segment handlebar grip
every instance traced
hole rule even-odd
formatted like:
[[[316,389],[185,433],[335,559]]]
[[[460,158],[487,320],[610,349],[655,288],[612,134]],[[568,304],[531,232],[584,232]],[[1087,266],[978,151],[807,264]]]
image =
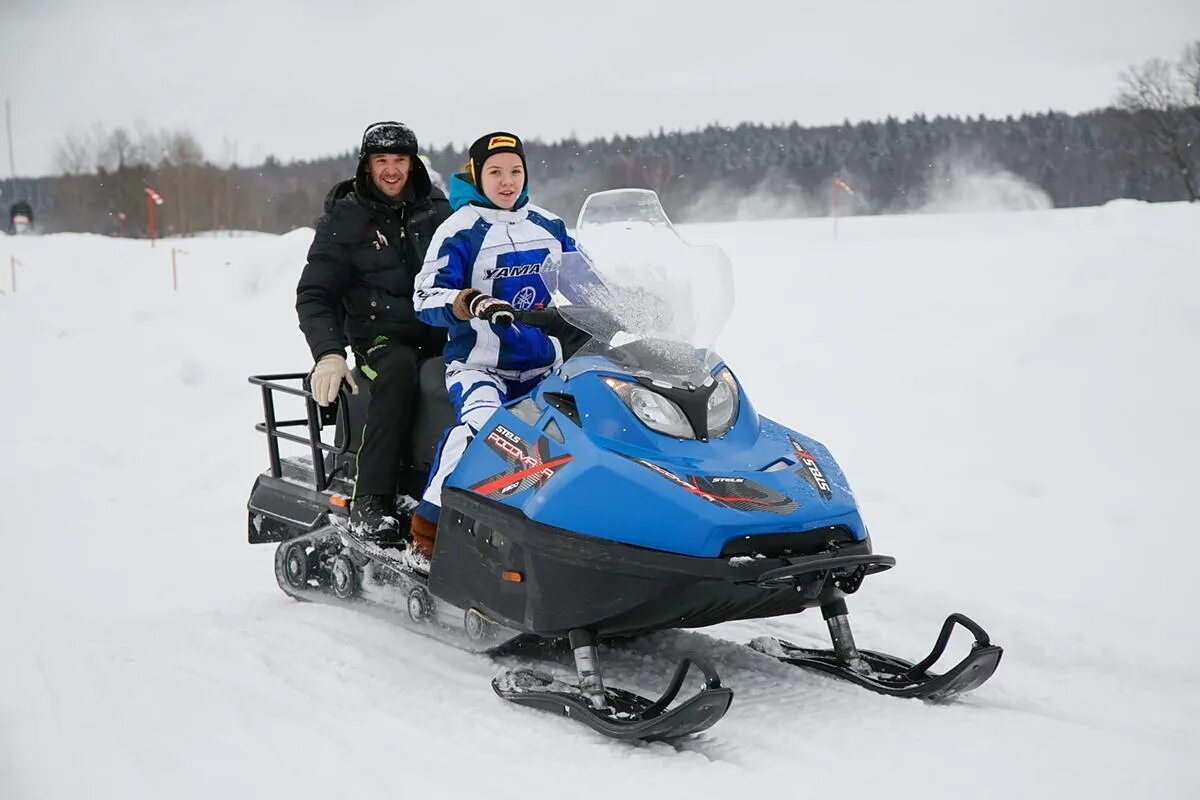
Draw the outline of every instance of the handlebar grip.
[[[514,310],[514,318],[516,322],[534,327],[544,328],[553,326],[557,324],[561,318],[560,314],[556,309],[548,309]]]

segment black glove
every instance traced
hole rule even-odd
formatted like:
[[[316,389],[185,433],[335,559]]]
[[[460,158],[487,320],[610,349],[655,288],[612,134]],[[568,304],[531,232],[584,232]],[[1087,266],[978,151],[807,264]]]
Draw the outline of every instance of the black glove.
[[[473,289],[468,289],[462,294],[461,299],[464,308],[469,316],[481,319],[500,327],[510,327],[514,321],[514,308],[508,303]]]

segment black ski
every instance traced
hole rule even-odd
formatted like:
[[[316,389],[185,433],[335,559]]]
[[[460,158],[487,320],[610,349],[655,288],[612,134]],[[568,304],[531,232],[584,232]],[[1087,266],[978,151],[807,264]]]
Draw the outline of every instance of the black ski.
[[[986,632],[966,616],[955,613],[947,618],[933,649],[926,658],[915,664],[891,655],[868,650],[857,649],[848,657],[833,650],[803,648],[782,640],[765,637],[750,642],[752,648],[795,666],[817,670],[855,683],[877,692],[896,697],[918,698],[931,701],[946,701],[981,685],[994,673],[1002,655],[1002,648],[991,643]],[[927,671],[943,654],[955,625],[961,625],[975,635],[970,653],[947,672],[938,674]]]
[[[493,680],[493,688],[499,696],[514,703],[561,714],[587,725],[595,731],[615,739],[655,741],[676,739],[706,730],[722,718],[732,702],[733,690],[721,686],[716,671],[700,659],[688,658],[680,662],[666,690],[658,700],[653,701],[631,692],[615,688],[605,688],[605,708],[598,708],[578,687],[533,670],[521,669],[505,672]],[[704,687],[695,695],[673,708],[667,708],[678,694],[686,676],[693,665],[705,675]]]

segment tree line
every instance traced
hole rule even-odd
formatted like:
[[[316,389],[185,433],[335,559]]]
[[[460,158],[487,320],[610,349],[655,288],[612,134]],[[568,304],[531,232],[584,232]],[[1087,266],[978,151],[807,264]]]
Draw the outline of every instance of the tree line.
[[[1200,42],[1195,42],[1174,62],[1156,59],[1125,71],[1115,106],[1082,114],[1048,112],[1001,119],[925,115],[819,127],[750,124],[586,141],[526,142],[531,186],[536,201],[572,220],[589,192],[629,186],[655,189],[676,221],[829,214],[835,176],[856,189],[846,209],[852,213],[899,213],[923,208],[968,174],[1004,175],[1056,207],[1095,205],[1120,197],[1156,201],[1200,199]],[[334,157],[284,164],[272,157],[255,166],[238,166],[232,145],[219,158],[205,153],[190,132],[94,130],[65,136],[56,149],[60,176],[2,181],[3,197],[30,199],[42,231],[120,232],[122,211],[126,236],[146,236],[145,187],[151,186],[167,199],[157,210],[159,235],[245,229],[282,232],[313,223],[332,184],[353,174],[357,160],[352,150]],[[449,145],[426,150],[434,168],[448,176],[466,161],[465,148]]]

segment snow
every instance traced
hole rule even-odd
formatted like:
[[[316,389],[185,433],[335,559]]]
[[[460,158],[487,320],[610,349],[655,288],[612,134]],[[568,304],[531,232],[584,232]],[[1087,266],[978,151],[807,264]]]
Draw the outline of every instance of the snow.
[[[681,226],[692,241],[722,243],[736,266],[737,309],[719,345],[760,411],[827,443],[850,477],[878,551],[898,558],[898,568],[870,578],[849,603],[859,645],[916,659],[926,654],[946,614],[960,610],[983,624],[1007,652],[993,680],[957,703],[941,706],[888,698],[783,665],[742,645],[772,634],[804,646],[828,644],[819,613],[658,635],[603,654],[609,683],[651,693],[665,685],[676,660],[693,649],[707,655],[736,695],[728,715],[706,734],[674,744],[617,744],[569,721],[496,699],[489,679],[513,662],[464,653],[366,614],[287,599],[274,584],[271,547],[246,545],[245,496],[266,461],[258,395],[247,375],[308,368],[291,294],[312,234],[187,240],[172,292],[171,245],[73,235],[0,239],[0,334],[6,365],[0,401],[3,577],[0,588],[0,798],[173,798],[333,796],[604,797],[618,796],[717,797],[757,792],[882,793],[899,798],[1198,797],[1200,695],[1194,494],[1199,473],[1200,205],[1113,203],[1101,208],[842,219],[836,244],[828,219]],[[17,258],[17,293],[9,285],[10,256]]]

